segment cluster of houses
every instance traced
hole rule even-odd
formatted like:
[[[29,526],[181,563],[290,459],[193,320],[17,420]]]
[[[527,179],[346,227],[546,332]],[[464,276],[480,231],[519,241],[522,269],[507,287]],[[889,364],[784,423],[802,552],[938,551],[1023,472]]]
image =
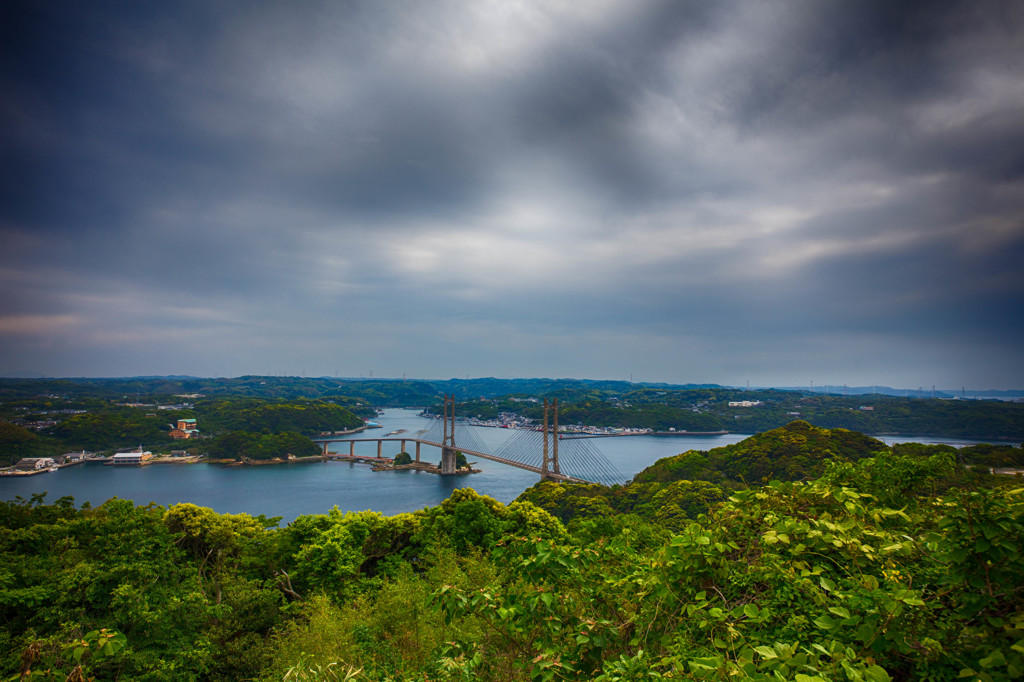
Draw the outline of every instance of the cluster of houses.
[[[61,467],[86,461],[88,453],[84,450],[80,452],[70,453],[53,457],[30,457],[19,460],[13,467],[0,473],[4,475],[28,475],[50,471],[55,471]],[[115,465],[140,465],[153,458],[153,452],[144,450],[140,447],[130,451],[121,451],[114,454],[106,463]],[[173,425],[169,433],[170,437],[174,439],[190,439],[199,437],[196,418],[187,418],[177,420],[177,424]],[[184,450],[177,450],[172,452],[172,456],[183,456],[187,454]]]

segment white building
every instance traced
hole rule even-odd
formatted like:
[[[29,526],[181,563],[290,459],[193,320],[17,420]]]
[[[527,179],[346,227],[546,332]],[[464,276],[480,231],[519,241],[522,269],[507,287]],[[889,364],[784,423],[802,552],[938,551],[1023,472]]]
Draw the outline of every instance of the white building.
[[[112,461],[114,465],[124,465],[141,464],[152,457],[152,452],[148,451],[142,451],[141,448],[139,450],[117,453],[113,456]]]

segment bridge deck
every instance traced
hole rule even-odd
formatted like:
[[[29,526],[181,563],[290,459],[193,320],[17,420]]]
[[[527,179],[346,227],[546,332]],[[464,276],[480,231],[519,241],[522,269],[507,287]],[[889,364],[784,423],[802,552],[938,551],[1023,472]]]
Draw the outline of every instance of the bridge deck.
[[[388,437],[381,438],[361,438],[357,439],[345,438],[314,438],[313,441],[322,444],[338,442],[412,442],[441,448],[445,448],[443,444],[418,438]],[[533,472],[540,475],[544,473],[541,468],[502,457],[457,446],[453,448],[468,457],[477,457]],[[590,484],[595,482],[562,474],[555,474],[549,471],[547,475],[551,479],[565,482]]]

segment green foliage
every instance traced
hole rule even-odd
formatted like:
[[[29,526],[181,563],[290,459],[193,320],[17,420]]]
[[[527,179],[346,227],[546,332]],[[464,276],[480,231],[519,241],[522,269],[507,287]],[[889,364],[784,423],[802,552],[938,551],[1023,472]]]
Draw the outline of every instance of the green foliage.
[[[723,488],[704,481],[682,481],[667,483],[636,483],[610,488],[592,484],[559,484],[547,481],[536,484],[522,493],[517,499],[540,507],[566,523],[587,519],[613,518],[620,514],[632,514],[670,530],[677,530],[686,524],[687,520],[696,518],[727,497]]]
[[[998,468],[1002,467],[1009,468],[1024,468],[1024,445],[1017,446],[1007,445],[978,444],[966,447],[960,449],[959,454],[961,459],[964,463]]]
[[[190,504],[140,507],[116,498],[95,509],[77,509],[68,497],[46,505],[42,496],[0,504],[0,679],[47,679],[232,680],[647,680],[670,679],[834,680],[884,682],[891,679],[1010,681],[1024,674],[1024,489],[995,484],[997,477],[962,466],[956,452],[943,447],[883,448],[864,456],[876,443],[856,435],[797,424],[721,452],[692,453],[660,462],[630,485],[613,487],[540,483],[509,506],[463,487],[438,506],[392,517],[370,512],[307,515],[280,529],[271,518],[222,514]],[[819,479],[740,487],[732,480],[688,480],[693,472],[754,471],[766,463],[788,472],[799,463],[824,470]],[[1015,453],[985,449],[972,456],[1005,458]]]
[[[958,466],[952,448],[937,447],[916,452],[911,456],[895,454],[898,449],[893,452],[881,451],[872,458],[853,463],[834,460],[829,462],[821,480],[831,484],[854,488],[871,495],[880,503],[886,506],[917,505],[919,498],[936,495],[949,489],[953,483],[963,483],[970,475]]]
[[[711,507],[725,498],[725,493],[721,487],[702,481],[684,481],[671,482],[663,486],[656,486],[656,492],[632,509],[633,513],[653,520],[671,530],[680,530],[685,527],[690,519],[694,519],[708,511]]]
[[[402,451],[395,456],[393,460],[393,465],[406,465],[412,463],[413,459],[409,453]]]
[[[146,444],[164,443],[170,441],[169,433],[172,421],[178,416],[174,413],[162,412],[158,414],[146,412],[136,408],[116,408],[109,411],[74,415],[58,424],[50,430],[50,434],[59,439],[67,449],[110,449],[136,446],[141,443]]]
[[[450,497],[438,507],[424,510],[420,537],[432,536],[462,552],[475,548],[486,548],[508,532],[531,532],[547,537],[564,537],[564,527],[548,513],[527,501],[517,501],[508,507],[489,497],[480,495],[470,488],[461,488],[453,491]]]
[[[533,540],[512,542],[501,558],[510,567],[506,581],[478,591],[442,588],[438,597],[452,622],[471,614],[489,620],[492,635],[460,650],[481,678],[497,679],[494,671],[509,664],[535,679],[629,679],[628,674],[724,679],[736,676],[755,679],[804,678],[877,680],[926,677],[952,679],[961,674],[1008,680],[1020,674],[1024,614],[1021,610],[1022,491],[959,492],[947,501],[936,497],[913,513],[883,505],[869,493],[823,481],[810,484],[780,483],[739,493],[701,524],[692,524],[652,553],[637,553],[620,537],[598,550]],[[885,467],[864,464],[858,473],[869,488],[884,487]]]
[[[163,517],[163,523],[175,537],[175,544],[188,552],[198,564],[201,576],[207,569],[216,574],[229,564],[237,564],[247,543],[258,541],[268,526],[276,525],[276,520],[268,520],[262,517],[253,517],[247,514],[217,514],[211,509],[188,503],[179,503],[168,508]]]
[[[204,400],[196,403],[195,411],[209,431],[244,431],[269,434],[292,432],[313,435],[325,431],[353,429],[362,425],[362,420],[343,407],[333,403],[320,400],[273,401],[253,398],[234,398],[228,399]]]
[[[696,412],[690,408],[652,403],[623,405],[622,402],[587,401],[581,403],[569,404],[560,410],[560,423],[577,423],[585,425],[652,429],[656,431],[668,431],[672,429],[679,431],[719,431],[729,425],[719,417],[711,414]]]
[[[237,461],[256,460],[285,459],[290,455],[296,457],[306,457],[315,456],[321,453],[319,446],[308,438],[294,432],[285,432],[277,434],[261,434],[243,431],[234,431],[218,436],[202,447],[205,453],[213,459],[232,459]]]
[[[12,465],[21,459],[27,457],[48,457],[57,454],[58,447],[56,443],[40,437],[29,430],[0,419],[0,466]]]
[[[856,460],[885,449],[884,443],[859,433],[840,429],[831,430],[812,426],[805,421],[797,420],[785,426],[754,436],[738,443],[713,450],[709,455],[710,464],[720,471],[728,478],[750,482],[766,482],[770,480],[798,480],[818,477],[824,469],[825,463],[828,459]]]
[[[205,668],[202,638],[198,634],[209,610],[196,574],[187,564],[162,523],[162,510],[154,507],[135,507],[128,501],[112,500],[95,509],[13,530],[0,530],[0,564],[7,566],[0,590],[0,616],[16,636],[15,643],[30,648],[33,629],[66,636],[79,629],[90,630],[105,625],[115,627],[129,639],[124,665],[133,670],[165,668],[159,662],[169,655],[177,661],[173,666],[184,674],[197,674]]]
[[[258,656],[264,636],[280,622],[283,601],[276,582],[259,577],[267,569],[259,564],[264,553],[257,543],[267,535],[268,520],[240,515],[221,516],[193,505],[177,505],[166,511],[156,506],[137,507],[126,501],[114,499],[95,509],[76,510],[67,498],[50,507],[38,499],[1,504],[0,514],[0,615],[10,636],[8,656],[0,657],[0,677],[20,669],[22,655],[53,653],[55,663],[67,668],[68,657],[60,653],[63,641],[89,640],[88,632],[114,627],[128,639],[123,651],[112,653],[110,664],[128,679],[237,679],[240,670],[252,672],[267,663]],[[101,672],[108,663],[96,668],[83,651],[82,662]]]
[[[714,468],[709,459],[707,453],[694,450],[689,450],[681,454],[660,459],[633,477],[633,483],[661,482],[661,483],[679,480],[704,480],[714,482],[718,482],[724,479],[724,474]]]
[[[341,681],[358,679],[361,670],[348,667],[341,667],[335,661],[326,665],[322,665],[302,660],[287,670],[282,678],[286,682],[309,682],[325,680],[332,681]]]
[[[86,675],[90,672],[102,671],[106,664],[111,662],[127,646],[127,637],[116,630],[103,628],[89,632],[60,646],[54,641],[36,641],[22,653],[20,672],[8,679],[13,680],[57,680],[85,682],[96,678]]]

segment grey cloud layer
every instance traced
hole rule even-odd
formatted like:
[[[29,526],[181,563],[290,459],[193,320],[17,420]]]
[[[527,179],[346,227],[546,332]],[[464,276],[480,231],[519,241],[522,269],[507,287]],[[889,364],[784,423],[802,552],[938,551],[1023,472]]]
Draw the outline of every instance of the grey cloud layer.
[[[4,35],[0,146],[0,278],[7,294],[0,306],[0,343],[7,367],[59,374],[330,372],[442,376],[551,374],[794,384],[815,373],[821,382],[1022,385],[1024,374],[1020,345],[1024,232],[1024,8],[1013,2],[529,3],[202,3],[150,4],[10,2],[0,9]]]

